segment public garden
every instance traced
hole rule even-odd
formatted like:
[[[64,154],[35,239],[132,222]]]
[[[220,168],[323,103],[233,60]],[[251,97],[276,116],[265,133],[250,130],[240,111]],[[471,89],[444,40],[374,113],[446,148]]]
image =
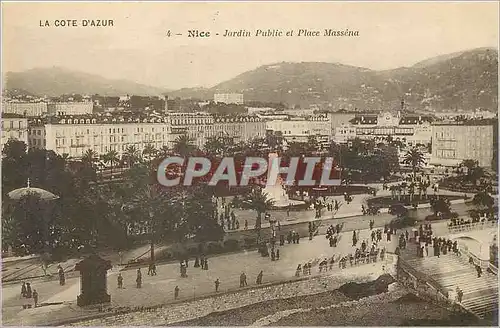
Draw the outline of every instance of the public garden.
[[[247,276],[249,287],[254,287],[256,278],[262,270],[264,283],[275,283],[295,279],[297,265],[328,257],[345,255],[353,251],[351,235],[356,230],[359,240],[370,239],[369,225],[373,219],[375,228],[381,228],[391,223],[400,213],[388,213],[391,204],[380,204],[388,210],[372,214],[365,212],[374,198],[401,202],[406,197],[418,197],[405,186],[405,179],[416,179],[399,173],[396,163],[380,164],[385,152],[373,153],[361,142],[348,149],[334,145],[327,152],[340,155],[342,165],[352,164],[343,177],[344,185],[335,190],[325,190],[319,187],[297,194],[278,185],[271,189],[256,188],[252,191],[222,198],[203,184],[166,190],[157,187],[150,179],[152,170],[163,157],[169,154],[187,155],[200,153],[187,139],[180,138],[172,149],[155,150],[150,148],[141,155],[129,148],[120,160],[114,153],[104,158],[110,165],[111,175],[103,174],[95,164],[96,158],[89,150],[80,162],[69,161],[51,152],[31,150],[27,153],[21,144],[12,142],[4,149],[3,189],[20,197],[3,197],[3,247],[18,255],[33,254],[32,259],[4,261],[3,279],[3,321],[9,324],[50,324],[59,320],[67,320],[77,314],[83,316],[95,314],[96,309],[76,310],[74,303],[80,291],[79,273],[74,270],[76,262],[88,254],[95,253],[110,261],[113,267],[107,274],[108,291],[111,296],[110,308],[146,306],[185,301],[216,294],[215,281],[220,283],[217,294],[238,290],[242,272]],[[429,214],[454,212],[463,216],[473,209],[489,210],[494,207],[487,195],[465,195],[473,204],[466,204],[463,193],[445,191],[420,183],[416,184],[423,195],[432,195],[441,199],[461,200],[461,204],[431,205],[432,197],[428,197],[428,208],[406,206],[413,221],[424,221]],[[245,150],[247,156],[262,153],[263,146],[256,142],[228,149],[225,140],[211,140],[212,153],[223,155]],[[361,163],[369,157],[374,164],[366,169],[372,174],[379,174],[381,182],[367,186],[352,183],[353,172],[362,171]],[[21,282],[30,282],[39,295],[37,308],[23,309],[19,299]],[[342,227],[337,246],[333,249],[323,237],[329,225]],[[300,236],[300,243],[284,243],[277,246],[278,239],[292,231]],[[409,153],[408,158],[414,172],[419,171],[420,155]],[[310,144],[291,147],[288,156],[310,149]],[[207,258],[207,270],[194,266],[194,258]],[[398,238],[382,242],[387,251],[394,251]],[[185,277],[181,277],[179,266],[180,260],[188,260]],[[156,275],[147,275],[150,263],[156,263]],[[66,280],[61,285],[59,272],[56,268],[60,263]],[[116,179],[111,172],[119,166],[124,172]],[[137,288],[137,268],[142,270],[141,287]],[[279,259],[274,259],[269,255],[276,250],[280,251]],[[123,288],[118,288],[118,276],[123,279]],[[256,252],[263,247],[268,250],[266,255]],[[374,171],[379,167],[387,167],[386,171]],[[47,191],[55,198],[45,199]],[[383,182],[385,177],[395,181],[390,183]]]

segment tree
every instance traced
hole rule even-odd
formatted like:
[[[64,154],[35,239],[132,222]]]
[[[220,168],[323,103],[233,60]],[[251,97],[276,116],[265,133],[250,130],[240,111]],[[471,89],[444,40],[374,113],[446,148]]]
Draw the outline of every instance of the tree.
[[[193,142],[191,138],[190,138],[186,135],[181,135],[176,139],[172,148],[173,152],[181,156],[182,157],[186,157],[192,155],[197,149],[197,147],[191,142]]]
[[[257,218],[255,227],[257,231],[257,238],[260,242],[260,237],[262,222],[262,214],[264,213],[272,207],[275,201],[269,199],[267,193],[263,192],[263,190],[259,187],[255,187],[252,191],[247,197],[246,201],[249,205],[251,209],[255,210],[257,213]]]
[[[2,223],[2,236],[6,243],[12,245],[14,250],[24,250],[25,254],[42,254],[47,250],[46,247],[54,244],[54,240],[50,238],[50,233],[52,222],[47,222],[46,213],[47,206],[37,193],[29,193],[18,200],[7,203],[3,205],[8,207],[5,213],[7,218],[1,220],[7,224]]]
[[[140,220],[146,219],[146,223],[150,237],[150,253],[151,261],[154,262],[155,258],[155,244],[160,237],[164,236],[170,232],[173,232],[175,227],[174,220],[168,220],[173,217],[164,215],[169,212],[167,207],[172,205],[172,198],[168,197],[161,192],[157,186],[151,185],[147,185],[136,192],[134,196],[125,206],[129,211],[135,212],[137,218]]]
[[[423,153],[417,148],[413,148],[406,153],[403,162],[404,163],[411,166],[412,168],[413,175],[413,179],[415,179],[416,173],[424,164],[425,166],[425,161]]]
[[[94,167],[96,161],[98,157],[97,153],[90,149],[88,149],[83,155],[81,159],[82,163],[91,167]]]
[[[451,211],[451,204],[448,198],[440,198],[438,199],[433,199],[430,204],[433,211],[436,216],[439,214],[449,214]]]
[[[130,168],[135,165],[134,164],[138,162],[140,157],[138,149],[135,146],[131,145],[126,148],[124,154],[123,153],[123,158],[126,162],[129,168]]]
[[[154,146],[150,144],[146,144],[143,150],[142,154],[149,163],[151,163],[151,160],[156,157],[157,151]]]
[[[320,146],[317,140],[317,137],[313,135],[309,135],[308,138],[307,143],[307,147],[310,152],[318,151]]]
[[[103,155],[103,159],[105,162],[110,164],[110,180],[112,180],[113,176],[113,170],[114,164],[119,162],[119,160],[118,153],[114,150],[112,150],[107,153]]]
[[[218,156],[222,156],[226,155],[233,150],[235,145],[233,138],[225,136],[220,136],[218,137],[209,137],[204,145],[204,149],[207,154],[212,154]]]
[[[29,176],[29,164],[26,151],[27,147],[24,142],[13,139],[9,139],[4,146],[2,153],[2,193],[4,194],[18,188],[26,186],[26,183]]]
[[[474,195],[472,202],[477,208],[478,210],[482,210],[486,209],[486,210],[489,216],[490,215],[494,213],[493,208],[494,204],[494,200],[492,196],[490,196],[487,192],[483,191],[482,191]]]

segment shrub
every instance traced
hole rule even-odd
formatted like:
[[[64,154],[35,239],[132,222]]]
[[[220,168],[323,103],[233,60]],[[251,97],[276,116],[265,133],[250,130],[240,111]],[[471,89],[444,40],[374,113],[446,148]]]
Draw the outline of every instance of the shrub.
[[[416,220],[413,218],[406,215],[405,216],[401,216],[391,220],[391,226],[392,226],[397,229],[401,229],[407,227],[413,226],[415,224]]]
[[[235,251],[240,250],[240,248],[239,241],[237,240],[231,239],[224,241],[224,249],[227,251]]]
[[[257,246],[257,239],[255,238],[244,238],[243,248],[249,249],[247,248],[253,248]]]

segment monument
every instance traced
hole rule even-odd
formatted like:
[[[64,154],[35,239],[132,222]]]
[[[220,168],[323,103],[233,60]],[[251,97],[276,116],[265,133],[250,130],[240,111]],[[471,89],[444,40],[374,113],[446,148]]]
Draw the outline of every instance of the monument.
[[[267,181],[265,186],[263,192],[267,194],[269,199],[274,201],[273,207],[282,208],[291,205],[298,205],[303,204],[306,202],[297,200],[290,199],[284,187],[283,181],[279,174],[278,175],[275,181]],[[268,168],[268,172],[275,170],[276,172],[279,168],[280,164],[278,160],[278,155],[275,153],[270,153],[269,156]]]
[[[75,266],[75,271],[80,271],[81,282],[81,294],[77,298],[77,306],[83,306],[95,304],[108,303],[111,301],[111,296],[107,292],[107,271],[112,267],[109,261],[102,259],[97,254],[93,254],[79,262]]]

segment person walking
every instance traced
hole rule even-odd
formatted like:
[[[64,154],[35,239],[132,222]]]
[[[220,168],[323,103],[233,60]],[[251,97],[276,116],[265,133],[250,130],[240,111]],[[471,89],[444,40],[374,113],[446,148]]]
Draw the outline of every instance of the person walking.
[[[59,281],[61,286],[65,285],[65,278],[64,271],[61,265],[58,265],[58,269]]]
[[[31,298],[32,296],[32,291],[30,283],[27,283],[26,286],[26,298]]]
[[[220,284],[220,282],[219,278],[217,278],[214,283],[215,285],[215,291],[218,292]]]
[[[39,296],[37,291],[35,290],[37,289],[33,289],[33,294],[34,306],[36,308],[38,304],[38,302]]]
[[[243,271],[240,276],[240,287],[243,287],[247,286],[246,275]]]
[[[142,286],[142,274],[140,268],[138,268],[137,271],[136,282],[136,286],[137,288],[141,288]]]
[[[26,283],[24,282],[23,281],[21,289],[21,293],[22,297],[26,298],[27,294]]]
[[[260,272],[257,277],[256,282],[256,284],[260,285],[261,283],[262,285],[263,271],[260,271]]]
[[[179,290],[180,290],[178,286],[176,286],[174,290],[174,299],[178,299],[179,294]]]
[[[123,278],[120,272],[117,278],[117,284],[119,289],[122,289],[123,287]]]

